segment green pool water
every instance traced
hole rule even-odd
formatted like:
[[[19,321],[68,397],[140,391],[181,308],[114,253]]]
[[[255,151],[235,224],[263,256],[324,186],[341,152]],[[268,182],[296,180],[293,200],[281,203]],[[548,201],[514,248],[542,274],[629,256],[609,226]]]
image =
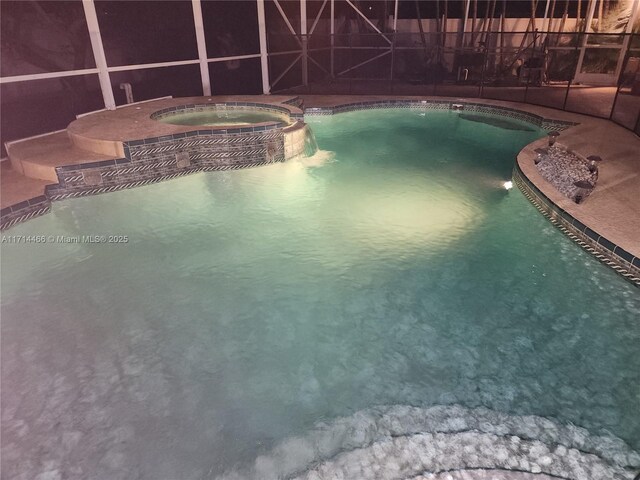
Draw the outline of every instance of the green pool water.
[[[379,405],[484,407],[516,415],[538,415],[581,426],[595,434],[616,436],[640,449],[640,298],[638,290],[564,237],[516,189],[504,190],[518,150],[545,132],[466,120],[454,112],[375,110],[308,119],[321,149],[315,156],[248,170],[198,174],[141,188],[54,203],[52,213],[5,231],[3,236],[57,236],[59,243],[2,243],[2,478],[32,478],[49,471],[66,478],[210,479],[251,464],[275,446],[308,431],[314,425]],[[127,243],[75,243],[81,235],[127,236]]]

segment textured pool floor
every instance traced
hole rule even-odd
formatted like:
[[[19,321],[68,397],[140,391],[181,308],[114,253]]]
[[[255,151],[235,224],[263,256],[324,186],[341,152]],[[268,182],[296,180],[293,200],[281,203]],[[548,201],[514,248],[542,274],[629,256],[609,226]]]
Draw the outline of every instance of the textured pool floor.
[[[542,132],[512,131],[462,119],[453,113],[355,112],[312,121],[322,152],[315,158],[241,171],[200,174],[139,189],[54,203],[53,213],[7,231],[12,235],[128,235],[127,244],[2,244],[2,476],[9,478],[85,478],[202,479],[243,470],[284,442],[326,422],[378,405],[486,407],[516,415],[538,415],[585,427],[592,435],[614,435],[639,449],[640,305],[637,290],[564,238],[516,191],[505,192],[501,183],[510,177],[515,152]]]

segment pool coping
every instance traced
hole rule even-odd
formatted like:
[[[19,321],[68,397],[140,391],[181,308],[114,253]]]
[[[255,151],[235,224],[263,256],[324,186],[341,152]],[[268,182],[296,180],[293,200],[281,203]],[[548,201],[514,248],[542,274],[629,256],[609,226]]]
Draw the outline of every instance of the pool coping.
[[[548,132],[561,131],[580,124],[576,121],[552,118],[529,111],[526,105],[513,106],[513,102],[502,102],[449,98],[378,98],[302,108],[305,97],[293,96],[273,102],[261,101],[232,101],[225,97],[210,103],[188,99],[171,99],[172,106],[156,109],[151,101],[142,114],[152,120],[164,114],[191,110],[216,108],[222,105],[270,109],[283,113],[288,112],[294,124],[287,126],[279,122],[268,122],[251,127],[192,129],[159,136],[122,141],[124,157],[111,160],[55,167],[60,183],[47,186],[43,195],[3,208],[1,212],[0,231],[50,211],[52,201],[114,191],[158,182],[197,172],[247,168],[285,160],[280,146],[277,155],[269,159],[257,158],[235,165],[192,165],[188,160],[179,171],[167,171],[160,168],[170,166],[165,154],[176,155],[174,163],[180,164],[174,143],[210,145],[216,142],[216,138],[227,138],[231,135],[261,135],[271,131],[298,130],[305,116],[330,115],[360,110],[398,108],[430,110],[460,110],[498,115],[523,121],[537,126]],[[549,198],[521,168],[523,153],[537,141],[522,149],[514,165],[513,180],[529,201],[558,228],[583,248],[637,286],[640,286],[640,258],[583,223]],[[156,154],[150,165],[139,165],[136,157]],[[121,172],[134,175],[118,182],[104,182],[107,177],[122,178]],[[158,173],[151,177],[147,174],[135,175],[146,169]],[[101,116],[110,112],[99,112]],[[580,116],[570,113],[573,118]]]
[[[538,211],[563,233],[585,250],[606,265],[610,267],[636,286],[640,287],[640,259],[609,240],[581,222],[551,200],[524,174],[518,161],[514,164],[513,175],[513,181],[528,200],[535,206]]]

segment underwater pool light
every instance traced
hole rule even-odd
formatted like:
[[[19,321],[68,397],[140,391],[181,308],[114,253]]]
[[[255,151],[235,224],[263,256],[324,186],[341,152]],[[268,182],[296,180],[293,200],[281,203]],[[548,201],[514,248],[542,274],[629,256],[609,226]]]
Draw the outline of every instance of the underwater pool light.
[[[512,189],[513,185],[512,181],[506,181],[503,183],[503,187],[507,190],[508,190]]]

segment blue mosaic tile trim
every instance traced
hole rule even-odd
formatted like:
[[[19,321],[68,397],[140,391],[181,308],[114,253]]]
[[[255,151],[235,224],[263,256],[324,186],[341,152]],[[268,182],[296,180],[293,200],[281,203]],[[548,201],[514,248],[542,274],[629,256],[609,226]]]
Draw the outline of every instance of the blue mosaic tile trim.
[[[584,249],[593,255],[599,260],[613,269],[636,286],[640,287],[640,258],[636,257],[580,222],[560,207],[555,204],[534,185],[524,174],[516,162],[513,172],[513,180],[525,196],[553,225],[557,227],[570,238]]]
[[[547,131],[561,131],[578,123],[551,119],[547,119],[537,115],[512,108],[465,101],[457,102],[446,100],[414,100],[390,99],[365,102],[357,102],[329,107],[313,107],[304,109],[305,115],[330,115],[352,111],[387,108],[401,108],[427,110],[459,110],[497,115],[531,123]]]
[[[51,207],[51,200],[45,195],[41,195],[31,199],[3,208],[0,212],[0,230],[4,230],[9,228],[14,225],[49,212]]]
[[[148,185],[200,172],[215,171],[223,171],[234,170],[284,162],[284,158],[279,158],[271,161],[266,160],[240,164],[230,165],[212,165],[196,167],[173,173],[145,179],[132,182],[81,190],[75,191],[68,191],[63,189],[55,188],[50,189],[48,193],[52,200],[61,200],[105,193],[131,188]]]
[[[125,142],[124,147],[126,158],[56,168],[60,184],[47,190],[53,198],[59,198],[64,193],[115,187],[121,185],[131,185],[135,183],[184,171],[199,171],[198,169],[215,169],[250,166],[263,162],[284,161],[284,135],[282,129],[251,130],[236,134],[212,134],[208,131],[196,131],[195,135],[171,136]]]
[[[205,103],[191,104],[165,108],[152,113],[149,117],[154,120],[159,120],[172,115],[193,112],[220,111],[225,111],[229,109],[238,110],[247,109],[264,111],[279,114],[284,116],[290,120],[295,120],[304,117],[302,113],[291,112],[290,108],[276,105],[252,102],[209,102]],[[238,133],[241,129],[227,129],[226,133]],[[253,128],[251,127],[242,127],[245,128]]]
[[[3,229],[49,211],[51,200],[96,194],[144,185],[196,172],[245,168],[284,161],[284,122],[266,126],[221,130],[204,130],[124,142],[124,158],[55,167],[59,183],[45,186],[45,195],[4,209],[1,218]],[[292,126],[303,125],[300,121]]]

